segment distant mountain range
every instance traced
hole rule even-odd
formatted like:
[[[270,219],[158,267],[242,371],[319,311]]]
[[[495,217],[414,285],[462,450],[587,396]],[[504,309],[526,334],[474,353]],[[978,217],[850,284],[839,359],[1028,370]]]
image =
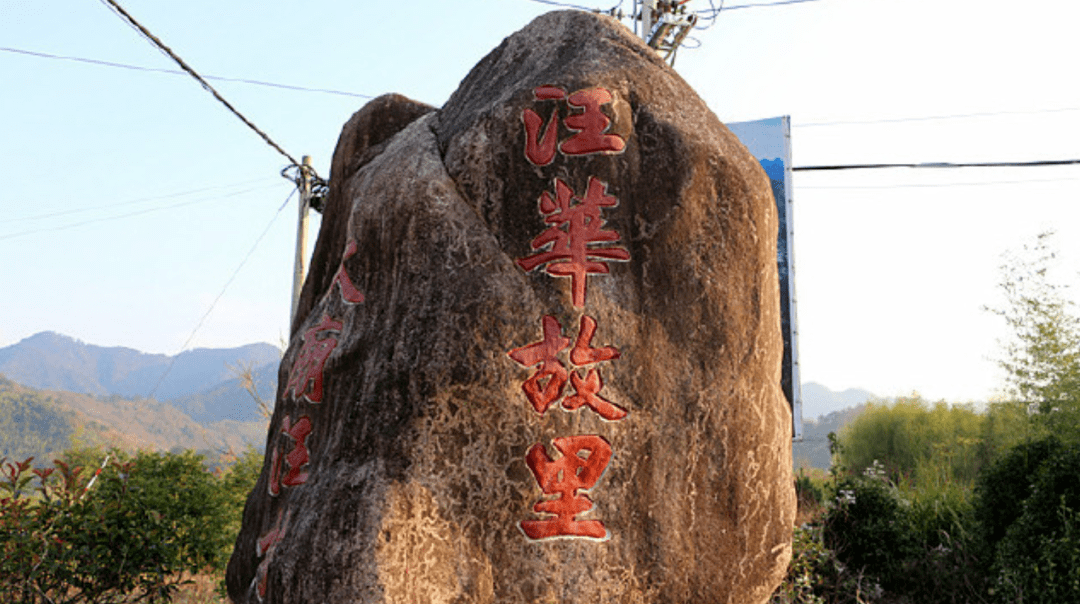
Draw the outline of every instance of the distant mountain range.
[[[0,377],[0,457],[14,462],[32,456],[44,465],[72,446],[96,446],[117,447],[130,451],[139,449],[172,450],[190,449],[206,453],[213,458],[228,450],[241,451],[249,444],[261,448],[266,439],[267,420],[243,422],[229,420],[200,424],[182,411],[168,403],[145,399],[132,400],[114,396],[97,396],[60,391],[37,390]]]
[[[46,456],[58,454],[75,439],[81,442],[127,448],[190,449],[210,452],[264,445],[268,420],[241,383],[239,372],[250,369],[259,396],[272,406],[275,394],[280,350],[269,344],[254,344],[228,349],[196,349],[174,356],[144,353],[130,348],[95,346],[57,333],[42,332],[0,350],[0,456],[22,459],[30,455]]]
[[[248,443],[261,447],[265,441],[267,420],[238,379],[239,368],[250,368],[261,397],[272,405],[275,394],[280,350],[269,344],[254,344],[230,349],[195,349],[173,357],[144,353],[130,348],[94,346],[60,334],[44,331],[0,350],[0,455],[50,454],[62,448],[72,434],[85,433],[89,439],[133,448],[148,447],[159,449],[190,448],[201,450],[236,448]],[[816,383],[802,383],[804,440],[794,444],[796,463],[827,469],[829,462],[827,434],[850,422],[875,395],[866,390],[850,389],[838,392]]]
[[[865,408],[867,402],[881,400],[870,392],[862,389],[848,389],[838,392],[814,382],[802,383],[803,411],[803,439],[793,443],[793,455],[796,468],[810,467],[828,470],[831,463],[828,438],[829,432],[837,432],[860,415]]]
[[[840,391],[834,391],[820,384],[813,382],[804,382],[801,387],[801,391],[803,403],[803,418],[809,420],[819,418],[844,409],[865,404],[868,400],[878,400],[874,394],[866,390],[853,388]]]
[[[249,396],[241,386],[237,373],[241,368],[250,368],[256,379],[256,385],[266,398],[273,398],[280,351],[273,345],[262,343],[227,349],[194,349],[172,357],[160,354],[149,354],[125,347],[100,347],[52,332],[42,332],[0,350],[0,374],[22,385],[43,390],[52,390],[99,396],[118,396],[126,398],[150,398],[171,403],[200,423],[228,420],[251,421],[259,418],[258,412]]]

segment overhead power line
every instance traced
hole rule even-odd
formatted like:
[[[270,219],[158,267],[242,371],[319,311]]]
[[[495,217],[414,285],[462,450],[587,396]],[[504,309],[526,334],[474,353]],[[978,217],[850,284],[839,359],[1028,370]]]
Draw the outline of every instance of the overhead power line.
[[[780,0],[778,1],[761,3],[747,4],[728,6],[723,6],[716,8],[704,9],[696,12],[700,14],[719,13],[722,11],[726,11],[751,8],[757,8],[770,7],[820,1],[818,0]]]
[[[294,165],[299,165],[298,161],[270,138],[270,137],[236,109],[201,76],[195,71],[158,38],[137,21],[114,0],[100,0],[130,26],[136,30],[154,46],[173,60],[186,72],[195,79],[209,92],[238,118],[257,134],[269,145]]]
[[[267,186],[251,188],[234,192],[191,200],[165,206],[161,206],[137,210],[117,215],[88,219],[59,226],[37,228],[6,234],[0,234],[0,241],[46,232],[60,231],[103,222],[108,222],[156,212],[201,204],[219,200],[224,197],[234,197],[255,191],[267,189]]]
[[[731,6],[725,6],[722,1],[720,7],[713,6],[708,9],[704,9],[694,12],[704,15],[711,15],[705,18],[713,18],[717,14],[724,11],[753,8],[760,8],[820,1],[818,0],[778,0],[778,1],[747,4]],[[610,13],[618,9],[622,5],[622,1],[612,9],[603,9],[555,0],[530,0],[530,1],[542,4],[564,8],[571,8],[590,11],[606,13]]]
[[[810,166],[797,166],[790,168],[794,171],[831,171],[865,169],[910,168],[920,169],[925,168],[937,169],[952,168],[999,167],[1042,167],[1072,165],[1080,164],[1080,159],[1072,159],[1068,160],[1041,160],[1026,162],[982,162],[960,163],[939,162],[925,163],[891,163],[869,164],[828,165]]]
[[[913,183],[891,184],[861,185],[800,185],[797,189],[802,190],[816,189],[821,190],[870,190],[916,188],[939,188],[1010,185],[1024,185],[1074,181],[1080,181],[1080,178],[1051,178],[1049,179],[999,180],[979,181],[973,181],[942,183]]]
[[[862,120],[842,120],[823,122],[797,123],[792,124],[793,127],[814,127],[848,125],[866,125],[888,123],[895,123],[958,119],[992,117],[1007,115],[1028,115],[1080,111],[1080,107],[1073,107],[1069,108],[1060,108],[1036,110],[1026,110],[970,113],[929,116],[905,117]]]
[[[0,218],[0,224],[41,220],[76,214],[105,210],[139,204],[151,201],[180,197],[213,191],[251,185],[258,183],[270,183],[268,179],[263,178],[233,184],[199,188],[191,190],[140,198],[114,203],[89,207],[76,208],[27,216],[18,216],[6,218]],[[219,195],[218,196],[228,196],[240,194],[254,189]],[[166,209],[161,207],[155,209]]]
[[[188,76],[188,72],[180,70],[147,67],[88,58],[52,54],[47,53],[6,47],[0,47],[0,51],[50,59],[70,61],[130,70]],[[207,80],[234,82],[275,88],[305,92],[320,93],[368,99],[375,98],[371,95],[330,89],[308,87],[250,79],[207,75],[201,76]]]
[[[601,11],[597,8],[552,0],[531,0],[531,1],[542,4],[565,8],[571,8],[589,11]]]

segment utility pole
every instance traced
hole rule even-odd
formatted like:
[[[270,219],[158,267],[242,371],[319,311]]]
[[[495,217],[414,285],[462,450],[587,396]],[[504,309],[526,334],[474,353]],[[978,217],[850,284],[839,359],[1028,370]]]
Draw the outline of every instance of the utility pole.
[[[295,321],[300,296],[307,269],[307,257],[306,252],[307,244],[308,216],[311,203],[312,191],[312,183],[314,172],[310,156],[304,155],[296,177],[296,182],[299,192],[299,211],[293,281],[292,301],[290,319],[290,325]]]
[[[636,13],[631,15],[631,19],[635,21],[635,33],[637,20],[641,23],[640,37],[665,60],[673,65],[676,52],[688,36],[698,21],[698,15],[688,9],[689,0],[640,0],[634,4]]]
[[[642,30],[641,36],[646,42],[650,41],[652,31],[655,24],[654,18],[657,14],[657,0],[642,0],[641,14]]]

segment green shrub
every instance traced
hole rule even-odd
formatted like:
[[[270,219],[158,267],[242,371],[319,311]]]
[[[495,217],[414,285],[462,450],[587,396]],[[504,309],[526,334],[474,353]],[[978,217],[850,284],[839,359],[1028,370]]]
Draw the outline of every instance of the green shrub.
[[[902,586],[905,562],[916,554],[916,542],[912,530],[909,504],[899,496],[895,488],[879,475],[841,478],[837,483],[835,504],[823,517],[823,537],[826,547],[835,552],[838,559],[855,570],[864,571],[880,579],[883,587],[892,590]]]
[[[806,525],[795,529],[793,536],[793,552],[787,575],[770,600],[770,604],[867,604],[874,601],[883,594],[877,580],[859,571],[854,572],[837,558],[836,554],[825,546],[822,535],[822,526]]]
[[[823,504],[825,500],[825,491],[824,486],[820,484],[811,476],[806,474],[801,468],[796,476],[795,487],[799,508],[803,509],[807,507],[815,508]]]
[[[889,479],[895,483],[907,483],[917,487],[945,483],[971,484],[982,468],[998,455],[1002,447],[1013,444],[1011,433],[1015,432],[1019,419],[1003,408],[980,414],[968,405],[949,405],[941,401],[932,405],[917,396],[902,397],[891,403],[868,403],[864,412],[842,429],[839,439],[839,461],[841,466],[859,472],[877,462],[883,466]]]
[[[100,604],[168,601],[186,577],[204,570],[222,571],[235,538],[230,514],[233,510],[217,478],[203,467],[202,457],[191,452],[173,453],[142,452],[126,462],[124,454],[111,454],[96,472],[56,460],[53,468],[31,469],[31,459],[18,463],[0,463],[4,473],[0,485],[0,602],[16,604]],[[88,460],[95,458],[92,452],[82,454]]]
[[[981,540],[985,551],[983,557],[988,566],[995,558],[998,545],[1004,538],[1009,527],[1021,517],[1024,503],[1031,495],[1038,470],[1050,458],[1060,453],[1063,446],[1056,438],[1051,437],[1042,440],[1025,442],[1014,447],[981,474],[976,483],[974,501],[974,514],[979,527]]]
[[[1022,502],[1020,516],[1006,529],[1004,538],[998,543],[994,560],[995,587],[1001,600],[1006,602],[1021,601],[1028,603],[1080,602],[1080,446],[1055,447],[1034,473],[1029,496]]]
[[[30,459],[23,462],[4,464],[3,496],[0,501],[0,601],[15,604],[91,604],[168,600],[176,584],[167,550],[171,536],[158,524],[147,522],[145,516],[131,506],[132,500],[126,487],[131,464],[115,462],[100,473],[92,490],[88,490],[90,474],[58,460],[53,468],[30,470]],[[25,490],[36,475],[39,484],[32,493]]]

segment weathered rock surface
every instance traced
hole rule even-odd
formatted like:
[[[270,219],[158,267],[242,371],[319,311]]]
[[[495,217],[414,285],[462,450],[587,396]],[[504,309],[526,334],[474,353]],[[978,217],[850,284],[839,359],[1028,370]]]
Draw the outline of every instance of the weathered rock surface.
[[[791,416],[780,389],[781,341],[775,247],[777,220],[768,180],[754,159],[680,78],[616,21],[583,12],[557,12],[538,19],[483,59],[443,108],[435,111],[397,96],[376,99],[346,124],[333,160],[332,189],[291,345],[283,358],[264,471],[250,498],[228,576],[230,596],[240,603],[765,603],[787,568],[795,504],[791,476]]]

